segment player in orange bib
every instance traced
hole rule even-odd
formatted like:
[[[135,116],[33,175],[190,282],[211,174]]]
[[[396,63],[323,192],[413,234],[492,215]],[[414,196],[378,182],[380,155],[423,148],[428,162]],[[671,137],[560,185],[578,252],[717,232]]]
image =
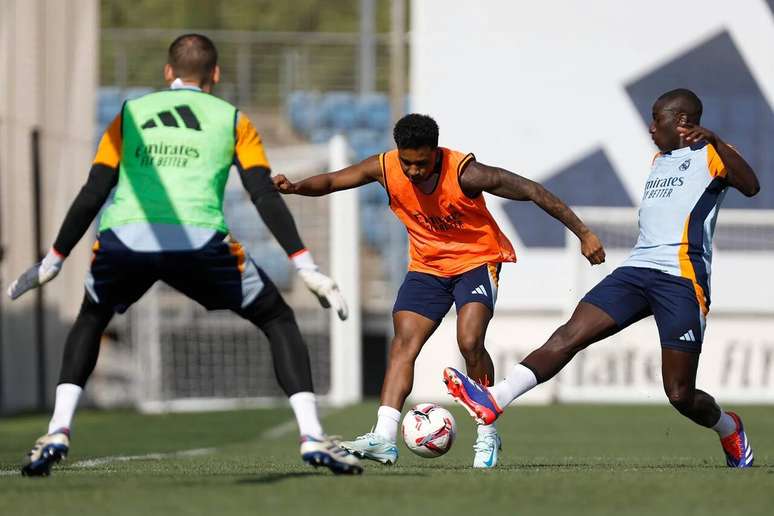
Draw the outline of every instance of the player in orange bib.
[[[412,387],[415,358],[453,304],[457,310],[457,340],[469,375],[488,385],[494,376],[494,365],[484,346],[485,333],[494,309],[501,263],[517,261],[514,249],[487,209],[483,192],[514,200],[532,201],[561,222],[580,238],[582,254],[593,264],[603,263],[605,255],[600,241],[564,203],[539,184],[503,169],[480,164],[473,155],[438,146],[438,125],[428,116],[410,113],[396,123],[393,133],[397,148],[338,171],[319,175],[294,183],[281,174],[273,178],[276,186],[281,193],[318,196],[378,181],[388,193],[390,208],[407,229],[410,249],[409,270],[397,296],[393,311],[394,332],[376,425],[372,432],[341,444],[358,456],[388,464],[395,463],[398,455],[396,443],[401,408]],[[473,467],[490,468],[497,464],[500,440],[493,425],[479,427]]]

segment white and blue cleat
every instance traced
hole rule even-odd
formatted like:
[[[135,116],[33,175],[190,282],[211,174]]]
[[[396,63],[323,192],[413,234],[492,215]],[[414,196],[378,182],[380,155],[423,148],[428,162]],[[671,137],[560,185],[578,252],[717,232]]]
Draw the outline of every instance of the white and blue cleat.
[[[22,466],[21,472],[23,476],[46,476],[50,475],[51,468],[61,460],[65,459],[69,451],[69,429],[65,428],[61,428],[51,433],[41,436],[28,454]]]
[[[473,467],[485,469],[494,468],[497,464],[502,445],[500,437],[496,432],[485,434],[479,434],[473,448],[475,453],[474,456]]]
[[[364,435],[358,437],[352,441],[344,441],[340,443],[341,447],[347,450],[359,458],[371,460],[390,465],[395,464],[398,458],[398,449],[395,442],[392,442],[373,432],[370,432]]]
[[[356,456],[340,446],[340,444],[336,439],[325,436],[321,440],[308,435],[301,436],[300,452],[303,461],[312,466],[317,467],[323,466],[329,469],[335,474],[344,474],[357,475],[362,474],[363,470]]]

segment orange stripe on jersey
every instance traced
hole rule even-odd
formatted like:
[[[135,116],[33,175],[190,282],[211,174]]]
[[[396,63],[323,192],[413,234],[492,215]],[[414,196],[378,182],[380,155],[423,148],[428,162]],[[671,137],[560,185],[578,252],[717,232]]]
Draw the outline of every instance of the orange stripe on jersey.
[[[258,166],[263,167],[270,168],[268,160],[259,134],[247,116],[240,112],[236,130],[235,156],[243,170]]]
[[[240,273],[243,273],[245,269],[245,259],[246,257],[244,249],[240,242],[233,239],[229,241],[229,250],[231,255],[237,257],[237,266]]]
[[[706,145],[707,159],[707,165],[709,172],[712,177],[726,177],[727,171],[725,165],[714,147],[710,144]]]
[[[120,113],[113,120],[108,127],[100,140],[93,164],[100,164],[105,165],[111,168],[117,168],[119,164],[122,148],[121,119]]]
[[[95,241],[92,247],[92,256],[91,263],[92,263],[96,260],[97,254],[100,248],[100,244],[99,240],[95,240]]]
[[[447,277],[457,275],[484,264],[517,261],[514,249],[488,210],[483,195],[471,199],[463,193],[458,180],[459,171],[476,158],[471,154],[465,154],[445,148],[438,148],[442,155],[441,171],[437,186],[433,192],[425,194],[408,179],[402,170],[397,149],[380,155],[380,163],[384,175],[385,187],[389,196],[391,209],[408,231],[410,259],[409,270]]]
[[[694,267],[688,255],[689,246],[688,231],[690,219],[690,214],[685,223],[682,239],[679,248],[678,254],[681,276],[688,279],[692,282],[697,300],[701,309],[703,315],[707,315],[709,310],[706,304],[706,299],[704,291],[697,281]]]
[[[488,271],[492,280],[493,285],[494,284],[495,288],[499,288],[499,281],[498,264],[492,263],[488,263]]]

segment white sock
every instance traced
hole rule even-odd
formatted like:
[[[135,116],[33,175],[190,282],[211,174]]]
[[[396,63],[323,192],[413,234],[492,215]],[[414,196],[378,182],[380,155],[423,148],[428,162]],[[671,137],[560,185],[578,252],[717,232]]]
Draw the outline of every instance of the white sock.
[[[721,410],[721,415],[718,422],[711,428],[716,431],[720,437],[720,438],[724,438],[732,434],[736,431],[736,421],[729,415],[725,412]]]
[[[59,429],[64,428],[70,429],[75,411],[80,397],[83,391],[82,387],[74,384],[63,383],[58,385],[56,389],[54,412],[48,426],[48,433],[51,433]]]
[[[307,435],[317,439],[322,439],[325,435],[318,417],[315,394],[311,392],[299,392],[289,396],[289,401],[293,410],[299,429],[301,435]]]
[[[377,415],[377,423],[373,432],[393,443],[397,441],[397,433],[400,420],[401,412],[389,406],[380,406]]]
[[[514,400],[537,385],[537,380],[533,372],[528,368],[521,364],[516,364],[503,381],[497,383],[493,386],[489,387],[489,391],[492,395],[500,408],[504,409]]]
[[[478,437],[480,438],[492,434],[496,434],[497,432],[496,428],[494,423],[487,425],[478,425],[477,428]]]

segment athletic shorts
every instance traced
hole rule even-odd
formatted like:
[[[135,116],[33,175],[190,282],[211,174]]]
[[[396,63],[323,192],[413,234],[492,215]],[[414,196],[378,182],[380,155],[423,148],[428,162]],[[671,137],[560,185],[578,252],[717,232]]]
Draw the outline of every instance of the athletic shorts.
[[[701,308],[692,282],[688,279],[665,273],[655,269],[632,267],[619,267],[586,294],[582,301],[597,306],[613,318],[621,330],[646,317],[653,315],[657,325],[662,347],[697,353],[701,351],[706,320]]]
[[[409,270],[399,290],[393,309],[393,313],[400,311],[409,311],[417,313],[434,321],[440,321],[455,303],[457,312],[466,304],[470,302],[479,302],[485,305],[493,312],[495,307],[501,264],[485,264],[458,275],[450,277],[443,277]]]
[[[86,278],[86,290],[92,301],[102,305],[109,305],[115,312],[122,313],[135,302],[157,281],[162,281],[210,310],[229,309],[239,312],[260,297],[280,295],[266,274],[255,264],[240,243],[220,232],[200,249],[188,251],[139,252],[126,247],[112,231],[108,230],[101,233],[94,245],[92,264]]]

